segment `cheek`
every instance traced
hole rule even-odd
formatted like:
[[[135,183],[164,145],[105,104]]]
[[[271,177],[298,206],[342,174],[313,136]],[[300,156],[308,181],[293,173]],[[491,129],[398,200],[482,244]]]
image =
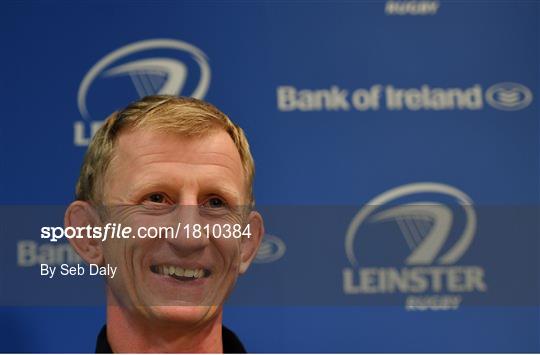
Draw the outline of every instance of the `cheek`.
[[[132,227],[146,225],[152,225],[164,220],[164,217],[167,217],[167,213],[172,211],[157,211],[151,210],[140,205],[116,205],[109,210],[110,221],[118,224],[121,223],[123,227],[130,226]]]
[[[147,243],[153,241],[158,241],[165,237],[165,232],[159,229],[162,227],[173,228],[174,232],[176,230],[179,220],[178,212],[177,209],[161,211],[145,211],[144,208],[138,207],[134,207],[135,211],[128,214],[124,213],[118,221],[122,224],[123,227],[131,227],[131,235],[136,236],[135,239],[142,243]]]
[[[124,248],[121,241],[113,240],[109,239],[103,242],[104,263],[108,264],[113,264],[116,266],[122,264],[122,257],[124,254],[123,250]]]
[[[228,239],[222,238],[213,238],[213,242],[215,247],[224,266],[228,271],[233,270],[237,272],[240,262],[240,240],[232,238]]]
[[[105,263],[118,266],[121,271],[130,272],[133,268],[137,268],[145,254],[143,250],[147,250],[146,241],[140,240],[136,239],[123,240],[119,239],[113,239],[105,241],[103,247]]]

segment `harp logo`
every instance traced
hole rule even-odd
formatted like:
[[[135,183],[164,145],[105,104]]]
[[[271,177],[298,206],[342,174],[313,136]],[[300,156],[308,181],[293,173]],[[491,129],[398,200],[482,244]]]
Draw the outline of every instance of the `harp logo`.
[[[428,182],[404,185],[387,191],[368,202],[353,218],[348,228],[345,238],[345,252],[351,266],[343,269],[343,289],[345,294],[405,294],[407,298],[405,303],[407,309],[456,309],[461,302],[463,293],[478,292],[485,292],[487,288],[484,278],[484,271],[481,267],[455,265],[468,250],[475,236],[477,221],[476,213],[471,198],[457,188],[441,183]],[[398,262],[402,267],[388,266],[388,260],[374,259],[385,266],[366,266],[357,255],[393,255],[389,252],[372,250],[361,250],[358,245],[369,248],[380,244],[381,237],[390,251],[405,245],[409,248],[403,259]],[[380,224],[391,225],[392,229],[370,234],[367,230],[377,229]],[[370,239],[371,243],[359,243],[358,238]],[[395,255],[387,258],[394,262]],[[398,244],[398,238],[404,239]],[[366,264],[373,264],[373,259]]]
[[[103,119],[106,115],[134,100],[150,95],[160,95],[189,96],[200,99],[204,98],[210,85],[211,73],[206,54],[200,49],[189,43],[174,39],[151,39],[132,43],[117,49],[106,55],[91,67],[80,83],[77,95],[77,104],[81,117],[85,120],[75,122],[74,129],[74,143],[78,146],[86,146],[95,132],[103,122],[94,120],[98,118]],[[89,105],[90,97],[100,104]]]
[[[347,257],[352,265],[358,265],[353,248],[359,227],[367,220],[371,223],[376,223],[392,221],[398,224],[403,236],[412,251],[404,262],[409,265],[424,265],[436,262],[440,264],[450,264],[456,262],[466,251],[473,239],[476,228],[476,216],[471,199],[463,192],[451,186],[437,183],[416,183],[395,188],[384,193],[371,200],[353,219],[348,229],[345,242]],[[440,256],[438,255],[449,235],[453,219],[452,210],[443,204],[435,201],[418,201],[397,205],[391,203],[403,197],[411,196],[416,194],[444,194],[454,198],[465,212],[467,218],[463,232],[457,242],[447,252]],[[407,223],[408,218],[417,223]],[[390,208],[383,208],[390,203]]]

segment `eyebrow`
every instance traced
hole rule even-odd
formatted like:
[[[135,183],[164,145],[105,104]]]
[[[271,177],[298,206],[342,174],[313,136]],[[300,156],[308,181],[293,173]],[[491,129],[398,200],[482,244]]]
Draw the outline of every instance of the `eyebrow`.
[[[242,199],[241,192],[231,188],[226,184],[217,184],[219,185],[210,184],[210,186],[205,187],[200,190],[201,193],[209,195],[214,194],[218,194],[227,199],[231,203],[238,204],[238,205],[242,203]]]
[[[212,181],[204,185],[199,185],[198,195],[210,195],[215,194],[220,195],[231,202],[229,203],[241,204],[242,200],[241,191],[238,191],[234,188],[230,184],[216,181]],[[136,183],[130,187],[126,197],[130,201],[136,200],[142,197],[142,192],[144,191],[148,193],[155,192],[169,192],[174,191],[175,195],[179,192],[176,186],[166,181],[153,181],[149,182]]]
[[[149,182],[136,183],[132,185],[128,188],[127,199],[130,200],[134,200],[140,198],[141,191],[146,191],[149,193],[153,191],[158,191],[169,190],[172,188],[168,187],[166,182],[160,181]]]

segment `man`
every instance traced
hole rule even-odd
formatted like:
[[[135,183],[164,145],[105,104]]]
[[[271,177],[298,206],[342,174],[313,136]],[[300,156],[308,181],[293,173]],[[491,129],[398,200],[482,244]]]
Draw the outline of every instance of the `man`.
[[[87,151],[76,188],[76,199],[65,212],[65,227],[103,226],[112,222],[137,229],[146,226],[189,226],[179,229],[176,238],[144,238],[140,236],[105,240],[95,238],[71,239],[72,246],[86,262],[103,266],[118,267],[117,275],[107,279],[107,323],[98,338],[97,352],[161,353],[170,352],[244,352],[243,347],[234,334],[222,326],[222,310],[224,301],[232,289],[239,274],[244,273],[255,256],[264,232],[262,216],[252,209],[254,202],[252,190],[254,166],[248,143],[243,131],[214,106],[196,99],[165,96],[150,96],[133,103],[123,110],[111,115],[94,137]],[[241,225],[244,234],[239,238],[223,238],[227,225]],[[210,225],[200,238],[194,238],[194,224]]]

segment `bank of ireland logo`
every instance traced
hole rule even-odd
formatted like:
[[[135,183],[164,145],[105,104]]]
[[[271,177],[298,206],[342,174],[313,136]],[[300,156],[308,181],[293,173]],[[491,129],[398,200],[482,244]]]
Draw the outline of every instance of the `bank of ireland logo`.
[[[105,113],[124,106],[130,101],[149,95],[160,95],[189,96],[200,99],[204,98],[209,88],[211,77],[211,72],[206,54],[194,45],[175,39],[150,39],[129,44],[117,49],[106,55],[91,67],[80,83],[77,95],[77,105],[83,121],[75,122],[74,141],[75,145],[83,146],[88,144],[91,137],[103,122],[93,120],[97,118],[103,119],[103,107],[97,116],[89,103],[88,97],[95,89],[96,83],[100,84],[101,90],[106,97],[102,102],[115,101],[109,96],[118,96],[118,102],[113,102],[114,107],[108,108]],[[131,87],[125,86],[121,89],[111,87],[112,83],[111,79],[115,78],[126,79],[131,83]],[[90,128],[90,133],[86,133],[86,128]]]
[[[256,256],[253,262],[262,264],[265,263],[270,263],[278,260],[285,254],[286,250],[286,246],[282,239],[274,235],[269,234],[265,234],[258,251]]]
[[[468,250],[475,236],[477,220],[473,202],[469,196],[457,188],[444,184],[431,182],[403,185],[385,192],[369,201],[353,218],[348,228],[345,238],[345,252],[351,266],[343,270],[343,288],[345,294],[397,294],[406,296],[405,306],[409,309],[456,309],[462,301],[462,294],[469,292],[485,292],[487,288],[484,281],[484,270],[477,266],[454,266]],[[376,265],[364,266],[358,256],[357,239],[362,237],[362,230],[368,225],[376,225],[385,223],[395,225],[398,232],[391,232],[393,239],[387,239],[388,248],[399,248],[402,244],[408,247],[405,259],[400,261],[401,266]],[[363,247],[368,247],[370,255],[383,255],[385,251],[372,249],[372,245],[364,243]],[[406,243],[398,243],[394,238],[402,238]],[[383,238],[382,234],[376,234],[375,238]],[[458,212],[460,223],[456,222]],[[458,237],[449,238],[452,233]]]
[[[531,104],[533,97],[532,92],[525,86],[517,83],[509,82],[504,82],[493,85],[487,89],[485,93],[486,101],[493,107],[500,110],[509,111],[514,111],[524,109]]]

